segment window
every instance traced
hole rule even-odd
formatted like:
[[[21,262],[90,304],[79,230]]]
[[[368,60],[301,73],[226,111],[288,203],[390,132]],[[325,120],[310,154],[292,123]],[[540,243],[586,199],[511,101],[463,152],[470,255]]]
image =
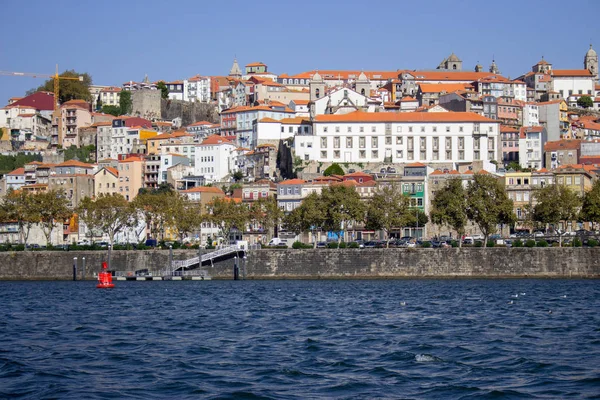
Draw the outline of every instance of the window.
[[[400,136],[398,136],[396,142],[396,144],[402,145],[403,143],[403,138]]]
[[[424,133],[425,131],[425,126],[421,126],[420,128],[420,132]]]
[[[339,150],[335,150],[334,153],[334,158],[340,158],[340,152]]]
[[[359,127],[359,132],[362,133],[364,132],[364,127],[362,126]]]
[[[346,148],[352,148],[353,146],[353,138],[351,137],[347,137],[346,140]]]
[[[461,160],[464,160],[465,159],[464,150],[459,150],[458,154],[458,158]],[[448,159],[450,159],[449,157]]]
[[[411,134],[413,131],[413,130],[412,126],[410,126],[409,125],[408,130]]]
[[[462,137],[461,136],[458,140],[458,145],[459,149],[464,149],[464,138]]]
[[[414,152],[412,151],[408,151],[407,156],[408,160],[413,160],[414,158]]]
[[[423,136],[421,139],[420,137],[420,146],[422,149],[426,147],[426,140]]]
[[[340,132],[340,127],[338,126],[335,127],[335,132],[338,133]]]
[[[378,139],[377,137],[373,137],[371,138],[372,144],[371,142],[371,147],[376,148],[374,147],[378,147]]]
[[[372,150],[372,158],[378,158],[378,150]]]
[[[352,127],[350,126],[347,127],[347,132],[350,133],[352,132]]]
[[[450,132],[450,126],[446,126],[445,130],[446,128],[446,132]]]
[[[366,138],[364,136],[360,136],[362,137],[359,137],[359,148],[365,148],[366,144],[365,145],[366,141]]]
[[[425,160],[426,158],[426,153],[425,151],[421,151],[420,154],[420,158],[421,160]]]
[[[325,126],[323,129],[323,132],[326,133],[328,132],[328,127]]]
[[[459,132],[461,132],[462,134],[463,130],[463,126],[459,126]]]
[[[402,132],[402,127],[400,126],[397,127],[397,132],[400,133]]]
[[[385,140],[385,144],[387,145],[391,145],[392,143],[392,138],[390,137],[386,137]]]
[[[327,157],[327,151],[321,151],[321,158],[326,159]]]
[[[326,148],[327,146],[327,138],[321,138],[321,148]]]
[[[450,138],[446,138],[445,143],[446,150],[447,149],[451,149],[452,147],[452,139]]]
[[[359,158],[363,159],[366,158],[366,151],[364,150],[360,150],[359,153]]]
[[[433,160],[439,160],[439,152],[437,151],[433,151],[432,156]]]
[[[495,142],[493,138],[488,138],[488,149],[494,149],[495,147]]]
[[[341,137],[337,136],[333,138],[333,146],[335,149],[339,149],[340,147],[340,138]]]
[[[569,176],[567,177],[566,178],[566,185],[571,185],[572,183],[572,178],[573,177]]]
[[[433,126],[432,130],[434,133],[437,132],[437,127],[435,126]]]
[[[372,126],[371,128],[371,132],[374,133],[376,132],[376,126]]]
[[[480,158],[480,151],[476,150],[475,150],[473,154],[474,160],[479,160]]]
[[[401,158],[399,159],[403,158],[403,150],[397,150],[397,155],[396,153],[397,158]]]
[[[575,177],[574,178],[574,184],[578,185],[581,184],[581,177],[577,176]]]

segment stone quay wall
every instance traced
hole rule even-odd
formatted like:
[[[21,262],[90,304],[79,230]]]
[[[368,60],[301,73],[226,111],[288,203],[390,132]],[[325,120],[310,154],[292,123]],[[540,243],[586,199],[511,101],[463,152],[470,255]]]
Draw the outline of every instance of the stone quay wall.
[[[246,279],[373,279],[396,278],[510,278],[529,277],[552,278],[600,278],[600,248],[462,248],[449,249],[348,249],[254,250],[248,252],[245,267],[243,260],[237,259],[241,277],[245,274]],[[0,280],[71,280],[73,275],[73,257],[78,257],[78,279],[82,277],[82,257],[86,258],[86,279],[94,279],[94,272],[98,272],[102,262],[107,260],[107,251],[52,252],[44,251],[29,252],[12,252],[0,253]],[[130,272],[146,268],[152,271],[157,271],[168,267],[169,252],[158,250],[142,251],[112,251],[111,269]],[[230,259],[201,267],[215,279],[233,279],[234,260]],[[192,258],[199,253],[194,250],[173,250],[173,260]]]

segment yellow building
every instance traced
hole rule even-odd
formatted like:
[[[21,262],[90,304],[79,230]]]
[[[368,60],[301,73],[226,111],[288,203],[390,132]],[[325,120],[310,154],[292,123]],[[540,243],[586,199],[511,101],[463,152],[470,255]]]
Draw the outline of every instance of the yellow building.
[[[161,154],[161,144],[170,143],[181,143],[189,141],[193,141],[193,135],[188,134],[184,131],[178,131],[171,134],[167,133],[160,134],[147,139],[147,154],[152,155]]]
[[[504,179],[506,195],[513,201],[513,210],[517,218],[517,222],[515,226],[515,230],[529,229],[526,223],[527,216],[533,203],[532,182],[532,172],[511,171],[506,173]]]
[[[119,173],[115,168],[106,166],[102,168],[94,174],[94,189],[95,187],[94,195],[97,196],[101,194],[112,195],[110,194],[118,193],[118,189]]]
[[[583,196],[587,191],[591,190],[596,173],[595,172],[598,168],[591,165],[574,164],[568,165],[561,166],[555,170],[556,181],[557,185],[566,186],[575,192],[578,196]]]
[[[131,201],[136,197],[139,191],[144,185],[144,172],[145,162],[142,157],[136,157],[132,156],[125,159],[126,160],[119,161],[118,169],[119,175],[118,192],[126,198],[126,200]]]

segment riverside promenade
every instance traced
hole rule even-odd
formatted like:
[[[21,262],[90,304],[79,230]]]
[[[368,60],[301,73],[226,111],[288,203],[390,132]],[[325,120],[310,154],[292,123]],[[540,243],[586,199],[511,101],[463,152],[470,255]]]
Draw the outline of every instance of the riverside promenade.
[[[370,279],[435,278],[519,278],[524,277],[547,278],[600,278],[600,248],[450,248],[444,249],[277,249],[251,250],[247,252],[244,274],[244,279]],[[94,279],[102,261],[107,261],[107,251],[32,251],[0,253],[0,280],[73,280],[73,258],[77,256],[77,278]],[[168,250],[145,250],[141,251],[112,251],[110,270],[131,273],[142,269],[157,270],[167,268],[170,262]],[[233,279],[234,258],[206,264],[200,268],[207,271],[212,279]],[[185,260],[198,256],[198,250],[173,250],[173,260]],[[86,260],[84,272],[82,262],[83,256]]]

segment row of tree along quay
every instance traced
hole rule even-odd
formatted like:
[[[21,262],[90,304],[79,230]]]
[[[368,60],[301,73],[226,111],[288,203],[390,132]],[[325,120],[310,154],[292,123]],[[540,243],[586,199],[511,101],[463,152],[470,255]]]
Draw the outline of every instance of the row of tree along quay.
[[[155,189],[142,189],[133,201],[129,202],[120,194],[102,194],[94,198],[84,198],[76,209],[71,209],[64,193],[55,190],[44,192],[9,191],[1,203],[0,222],[12,222],[18,225],[22,245],[26,246],[30,231],[37,223],[42,229],[49,247],[52,230],[75,217],[87,227],[87,231],[107,238],[112,246],[118,233],[141,226],[148,230],[148,237],[160,240],[176,235],[181,241],[202,230],[203,223],[210,223],[219,228],[221,238],[229,238],[234,228],[240,232],[259,231],[271,238],[279,227],[296,234],[311,232],[315,248],[317,232],[340,232],[357,229],[378,230],[384,233],[387,248],[394,232],[404,227],[424,226],[428,222],[454,229],[461,238],[469,221],[477,225],[484,236],[484,247],[487,243],[489,236],[497,232],[499,226],[513,224],[516,220],[512,204],[499,180],[489,174],[475,174],[473,181],[465,186],[460,179],[450,179],[447,187],[434,195],[429,216],[418,209],[410,206],[410,197],[402,193],[399,187],[393,184],[384,185],[368,200],[362,200],[353,187],[337,184],[324,188],[320,194],[312,193],[304,199],[300,206],[287,214],[282,211],[273,197],[258,200],[249,204],[238,202],[230,198],[216,198],[204,207],[173,190],[168,184]],[[557,226],[573,221],[600,222],[600,181],[596,181],[582,199],[565,186],[549,185],[536,191],[533,196],[534,200],[526,214],[532,230],[538,227]]]

